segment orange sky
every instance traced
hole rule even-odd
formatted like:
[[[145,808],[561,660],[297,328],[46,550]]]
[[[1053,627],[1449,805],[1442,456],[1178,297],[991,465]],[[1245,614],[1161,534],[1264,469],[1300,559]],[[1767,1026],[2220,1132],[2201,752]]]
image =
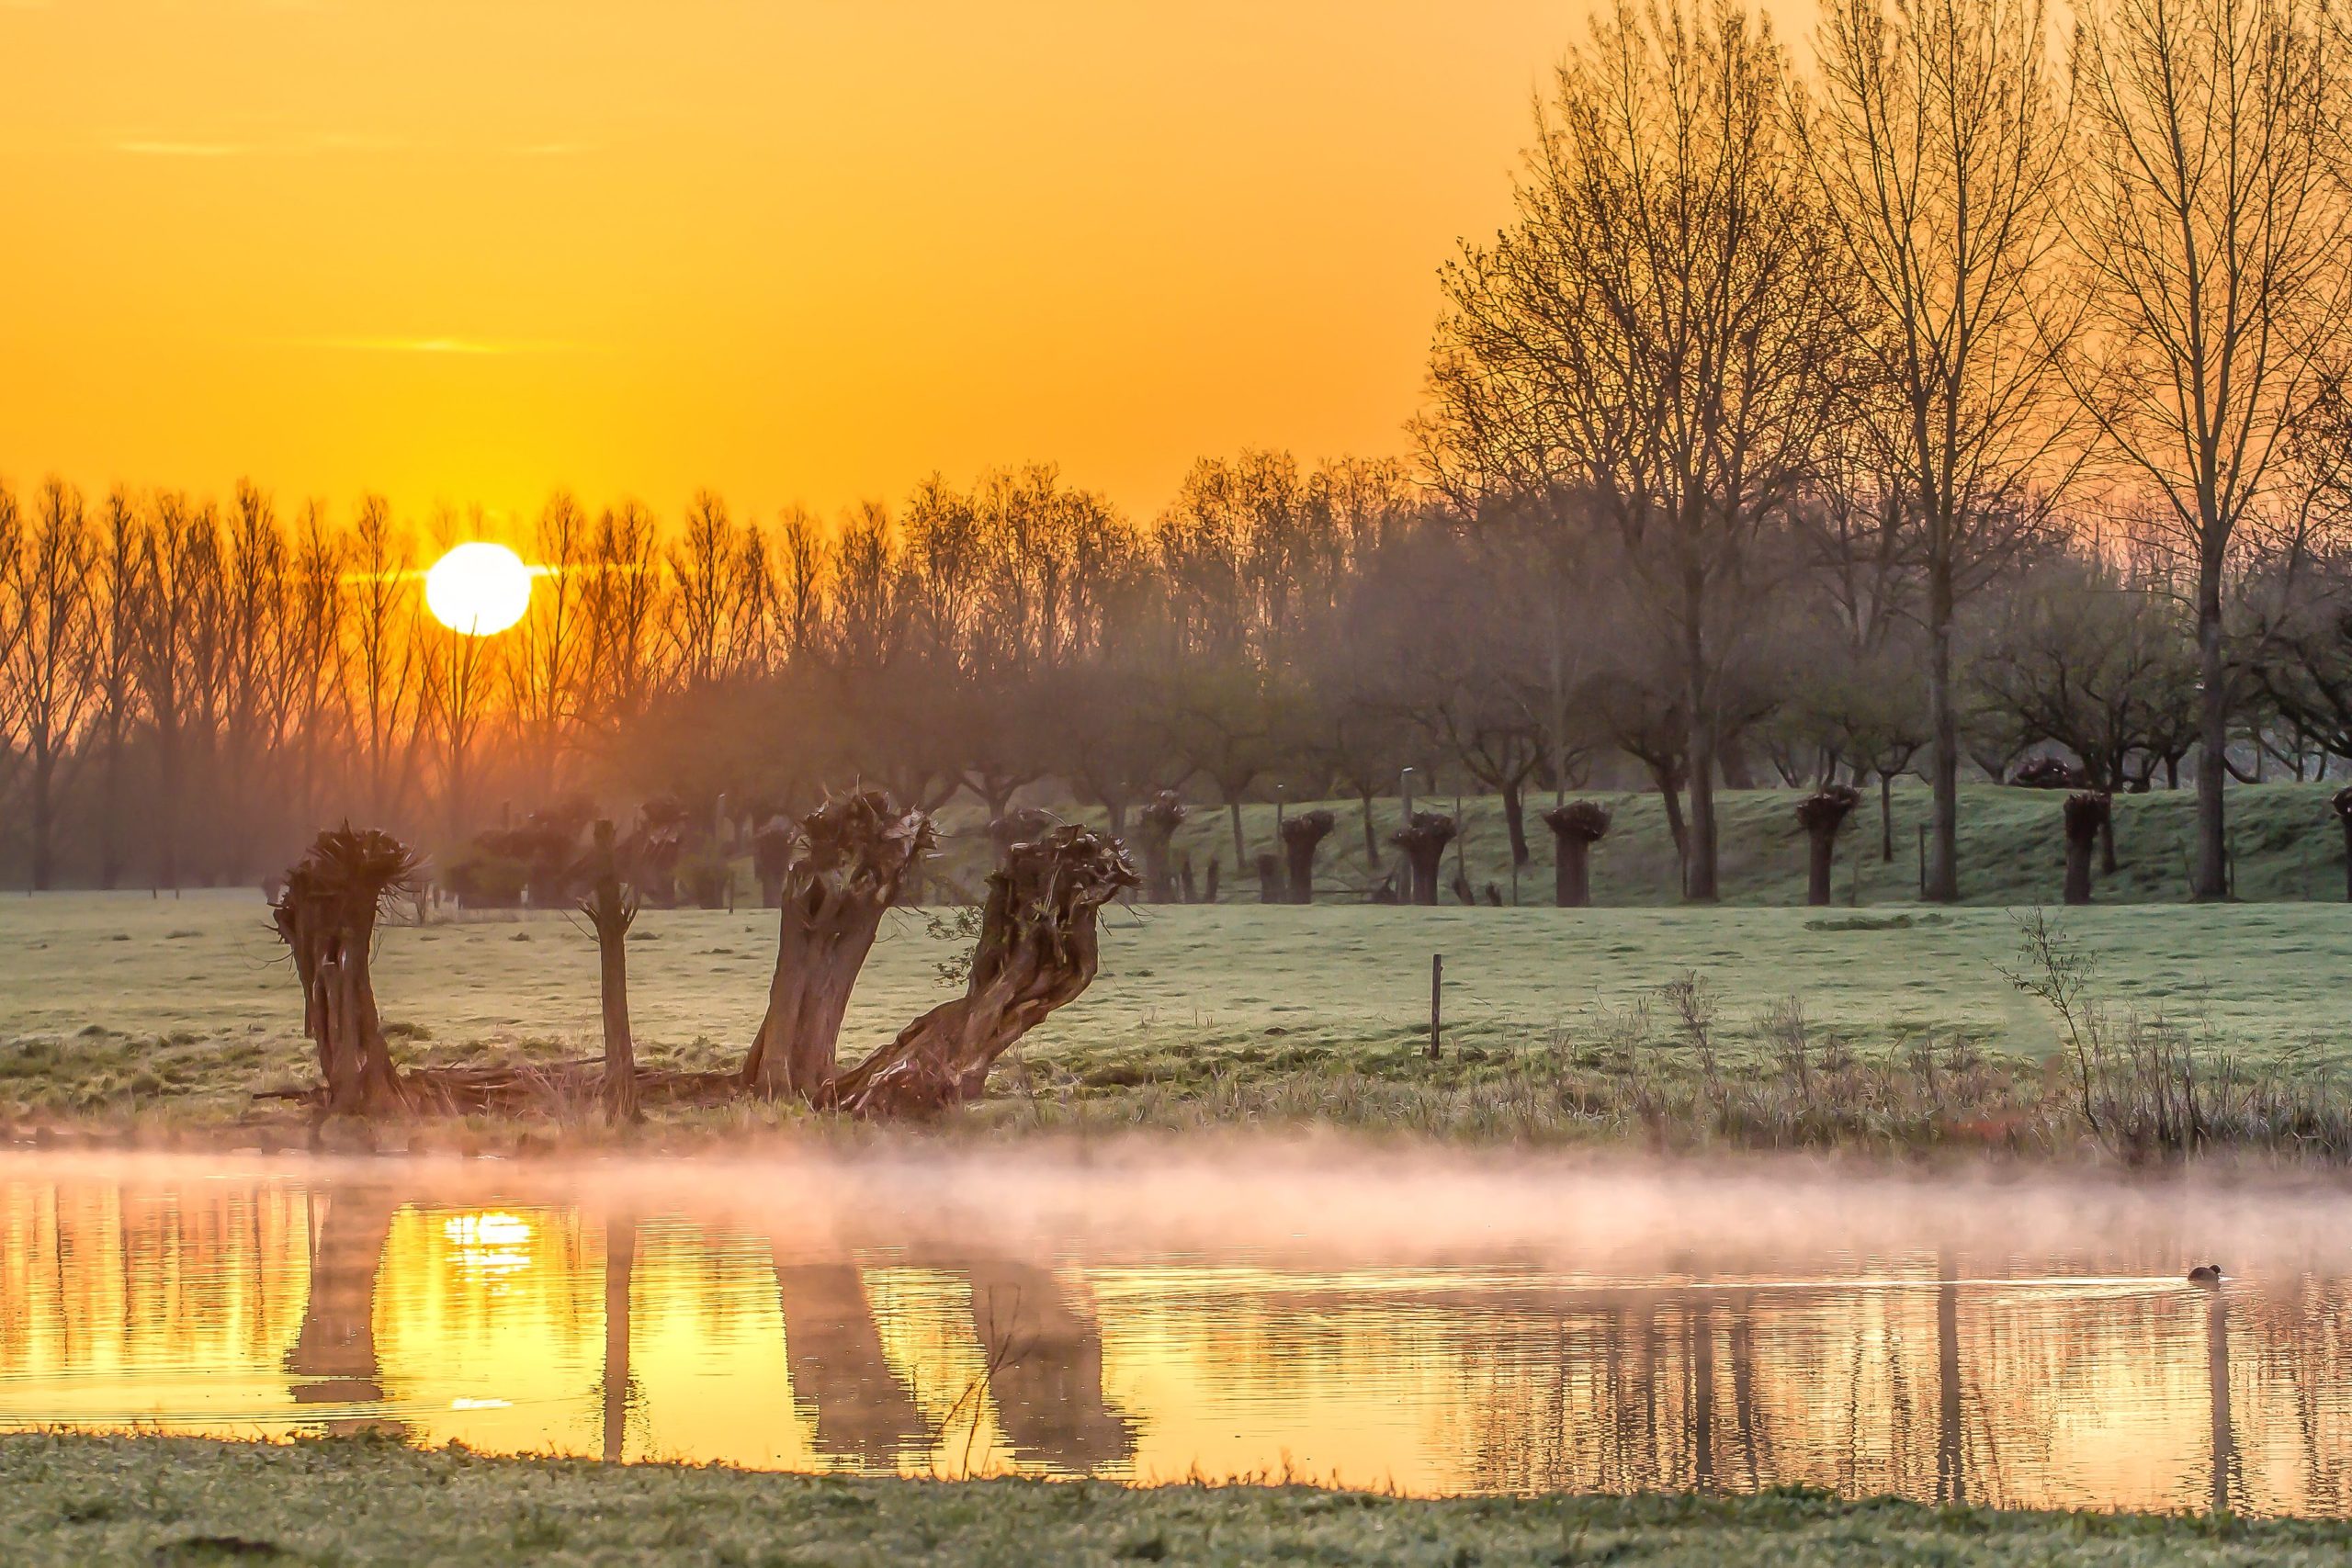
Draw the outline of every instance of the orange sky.
[[[0,472],[20,487],[52,468],[94,488],[116,479],[218,491],[248,471],[286,499],[382,489],[413,513],[441,500],[529,510],[558,481],[597,500],[634,492],[671,513],[701,483],[755,511],[901,494],[923,473],[1040,458],[1148,513],[1195,455],[1271,444],[1313,456],[1402,451],[1437,301],[1433,273],[1457,237],[1500,222],[1534,87],[1584,23],[1577,0],[0,0],[0,183],[9,220],[0,253]]]

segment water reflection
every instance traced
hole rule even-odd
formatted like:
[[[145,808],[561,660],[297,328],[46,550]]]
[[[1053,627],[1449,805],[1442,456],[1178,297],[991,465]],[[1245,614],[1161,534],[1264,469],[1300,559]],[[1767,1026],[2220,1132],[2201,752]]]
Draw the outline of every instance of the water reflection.
[[[291,1165],[266,1171],[157,1164],[120,1174],[0,1161],[0,1426],[156,1427],[240,1435],[377,1427],[423,1442],[808,1469],[1168,1478],[1291,1473],[1434,1492],[1754,1488],[1791,1482],[1946,1502],[2346,1514],[2352,1432],[2345,1277],[2321,1259],[2199,1292],[2179,1281],[2164,1228],[2109,1227],[2088,1251],[2003,1251],[1982,1236],[1810,1253],[1792,1270],[1685,1245],[1648,1274],[1578,1272],[1507,1238],[1449,1259],[1333,1255],[1330,1236],[1286,1248],[1160,1241],[1135,1224],[942,1223],[917,1203],[837,1204],[819,1192],[783,1216],[725,1199],[508,1174],[420,1179]]]

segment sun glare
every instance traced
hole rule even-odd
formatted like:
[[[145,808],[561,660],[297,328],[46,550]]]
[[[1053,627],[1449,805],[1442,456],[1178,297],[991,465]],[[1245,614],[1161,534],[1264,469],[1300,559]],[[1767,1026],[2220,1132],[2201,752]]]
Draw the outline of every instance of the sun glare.
[[[488,636],[502,632],[517,624],[527,611],[532,589],[530,570],[514,551],[499,544],[476,541],[457,546],[442,557],[425,575],[425,600],[430,613],[445,626],[463,635]]]

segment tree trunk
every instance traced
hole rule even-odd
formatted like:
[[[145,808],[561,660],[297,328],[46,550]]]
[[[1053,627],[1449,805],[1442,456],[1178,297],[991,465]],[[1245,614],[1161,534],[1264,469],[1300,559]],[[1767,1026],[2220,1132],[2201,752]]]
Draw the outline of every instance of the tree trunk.
[[[1374,796],[1369,793],[1360,796],[1362,820],[1368,871],[1378,871],[1382,861],[1377,838],[1374,809]]]
[[[991,880],[965,994],[932,1010],[833,1083],[830,1099],[842,1109],[866,1117],[922,1117],[940,1113],[981,1095],[993,1062],[1037,1023],[1087,989],[1098,967],[1098,908],[1137,879],[1117,842],[1078,825],[1057,829],[1043,841],[1023,844]]]
[[[1513,868],[1525,867],[1532,859],[1525,830],[1523,789],[1520,780],[1508,780],[1499,787]]]
[[[2067,906],[2086,906],[2092,902],[2092,858],[2098,840],[2112,808],[2109,796],[2099,792],[2083,792],[2069,795],[2062,810],[2066,846],[2064,901]]]
[[[1591,846],[1606,834],[1611,824],[1611,813],[1597,802],[1582,801],[1556,806],[1544,813],[1543,818],[1555,838],[1555,905],[1562,908],[1586,908],[1590,904],[1589,863]]]
[[[345,828],[322,832],[300,862],[288,871],[273,909],[276,926],[291,951],[305,998],[305,1027],[318,1052],[327,1107],[332,1111],[370,1111],[401,1103],[404,1097],[390,1057],[368,969],[375,920],[385,899],[413,886],[419,868],[413,854],[387,833]]]
[[[1233,844],[1238,868],[1250,863],[1245,839],[1241,801],[1238,795],[1227,800]]]
[[[1556,840],[1555,887],[1555,906],[1561,908],[1585,908],[1590,905],[1590,841],[1565,835]]]
[[[826,1099],[834,1077],[841,1021],[881,921],[913,868],[935,842],[935,830],[926,812],[900,808],[886,793],[871,789],[831,799],[802,818],[780,906],[777,954],[766,1011],[741,1073],[744,1087],[763,1097],[795,1096],[814,1102]]]
[[[30,881],[34,891],[48,891],[51,886],[53,876],[53,791],[56,757],[53,750],[44,745],[36,753],[29,779]]]
[[[591,892],[582,906],[598,944],[604,1052],[602,1093],[609,1122],[616,1124],[638,1121],[640,1114],[627,982],[627,935],[638,910],[634,897],[624,891],[618,878],[614,846],[614,825],[607,819],[594,823],[595,877]]]
[[[121,774],[123,748],[119,718],[109,718],[104,750],[104,782],[101,788],[100,807],[101,816],[98,880],[100,887],[110,891],[117,886],[123,870],[120,840]]]
[[[1159,906],[1177,901],[1171,847],[1173,834],[1189,812],[1174,791],[1161,791],[1142,809],[1139,837],[1144,858],[1147,897],[1149,902]]]
[[[1439,813],[1416,811],[1406,826],[1390,839],[1403,852],[1411,878],[1411,901],[1423,907],[1439,904],[1444,849],[1457,835],[1454,818]]]
[[[2331,805],[2341,819],[2345,836],[2346,856],[2346,902],[2352,902],[2352,786],[2346,786],[2333,797]]]
[[[1713,904],[1719,899],[1717,842],[1713,777],[1715,765],[1713,725],[1706,718],[1694,716],[1690,728],[1690,758],[1687,783],[1690,799],[1690,847],[1684,897],[1688,902]]]
[[[1287,902],[1286,890],[1283,885],[1281,858],[1270,851],[1255,856],[1255,868],[1259,881],[1261,904],[1274,905]]]
[[[1892,864],[1894,855],[1894,840],[1892,824],[1892,774],[1883,769],[1879,773],[1882,835],[1882,864]]]
[[[2219,560],[2208,560],[2200,571],[2198,610],[2200,683],[2200,750],[2197,779],[2197,840],[2192,897],[2199,901],[2217,901],[2228,897],[2224,790],[2227,773],[2227,729],[2229,708],[2223,646]]]
[[[1314,863],[1321,841],[1336,829],[1336,818],[1330,811],[1317,808],[1285,819],[1280,832],[1287,860],[1287,897],[1290,903],[1304,905],[1312,904]]]
[[[1826,907],[1832,903],[1836,841],[1844,822],[1860,803],[1860,793],[1850,785],[1834,784],[1804,797],[1795,807],[1797,818],[1808,839],[1808,863],[1807,906]]]
[[[1960,750],[1952,677],[1953,595],[1949,560],[1939,558],[1930,562],[1928,693],[1930,738],[1928,761],[1931,793],[1929,840],[1924,898],[1930,903],[1954,903],[1961,897],[1957,871],[1957,788]]]

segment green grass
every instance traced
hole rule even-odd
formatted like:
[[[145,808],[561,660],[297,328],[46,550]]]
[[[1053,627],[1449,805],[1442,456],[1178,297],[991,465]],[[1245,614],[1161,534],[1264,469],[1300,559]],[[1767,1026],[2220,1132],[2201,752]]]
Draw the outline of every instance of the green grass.
[[[2327,802],[2341,783],[2233,787],[2228,796],[2238,897],[2246,902],[2345,900],[2345,836]],[[1962,788],[1962,891],[1968,903],[2001,907],[2058,901],[2063,874],[2062,793],[1971,784]],[[1728,904],[1800,905],[1805,891],[1805,846],[1792,812],[1798,793],[1782,789],[1719,794],[1722,897]],[[2098,897],[2111,903],[2186,899],[2193,833],[2194,793],[2184,788],[2115,799],[2118,872],[2101,880]],[[1593,897],[1603,906],[1669,905],[1679,901],[1677,863],[1659,796],[1653,794],[1592,794],[1613,808],[1612,831],[1593,852]],[[1872,789],[1847,824],[1835,886],[1837,897],[1872,905],[1910,901],[1917,896],[1917,835],[1928,819],[1925,786],[1904,781],[1894,790],[1893,860],[1881,860],[1880,798]],[[1276,847],[1273,807],[1243,807],[1246,858],[1237,866],[1227,809],[1196,798],[1175,847],[1192,857],[1202,893],[1212,856],[1221,863],[1220,897],[1229,903],[1256,901],[1255,855]],[[1465,798],[1460,863],[1476,890],[1492,884],[1508,902],[1512,887],[1507,833],[1498,798]],[[1381,875],[1368,870],[1359,803],[1323,802],[1340,819],[1318,862],[1318,886],[1333,899],[1359,898]],[[977,887],[988,863],[980,812],[958,806],[944,814],[945,870],[960,886]],[[1522,903],[1550,902],[1554,876],[1551,835],[1536,817],[1551,796],[1530,797],[1527,830],[1533,861],[1521,871],[1518,891]],[[1374,802],[1375,834],[1383,845],[1399,823],[1397,800]],[[1423,803],[1451,812],[1454,798],[1447,794]],[[1458,857],[1449,851],[1445,865],[1450,879]]]
[[[1090,992],[1032,1035],[973,1122],[984,1128],[1194,1127],[1237,1122],[1317,1122],[1486,1139],[1715,1141],[1666,1126],[1707,1083],[1702,1057],[1665,988],[1696,975],[1710,1003],[1710,1044],[1720,1072],[1736,1082],[1777,1082],[1786,1054],[1767,1022],[1795,998],[1813,1051],[1873,1066],[1984,1063],[1971,1104],[1911,1103],[1902,1083],[1846,1081],[1853,1105],[1811,1134],[1792,1122],[1767,1135],[1719,1116],[1730,1142],[1841,1141],[1861,1128],[1899,1147],[1937,1120],[1977,1122],[2064,1085],[2043,1066],[2062,1040],[2054,1019],[1999,973],[2017,949],[2018,922],[2007,910],[1418,908],[1332,905],[1144,908],[1108,914],[1102,976]],[[257,893],[220,891],[173,898],[84,894],[0,900],[0,1119],[234,1121],[252,1113],[254,1090],[314,1077],[291,976]],[[2097,988],[2115,1016],[2173,1021],[2204,1051],[2263,1067],[2346,1066],[2341,978],[2352,969],[2352,907],[2116,905],[2069,913],[2069,931],[2103,963]],[[598,1036],[594,946],[568,918],[544,914],[385,928],[377,982],[398,1055],[410,1061],[590,1054]],[[734,1063],[756,1024],[773,957],[773,915],[649,910],[630,947],[632,1007],[645,1059],[701,1068]],[[843,1039],[854,1057],[941,998],[936,964],[955,949],[910,912],[891,919],[862,980]],[[1430,953],[1446,954],[1445,1052],[1425,1060]],[[732,1110],[701,1116],[721,1133],[785,1113]]]
[[[2352,1526],[2337,1523],[1931,1508],[1891,1500],[1842,1503],[1823,1495],[1417,1500],[1290,1486],[1123,1488],[1101,1483],[854,1481],[660,1465],[612,1467],[583,1461],[488,1458],[456,1450],[420,1452],[384,1439],[342,1438],[250,1446],[199,1439],[33,1435],[0,1438],[0,1532],[14,1564],[279,1562],[284,1564],[549,1563],[878,1565],[935,1561],[968,1565],[1320,1562],[1453,1567],[1624,1562],[1681,1568],[1833,1564],[2093,1565],[2335,1563],[2352,1548]]]

